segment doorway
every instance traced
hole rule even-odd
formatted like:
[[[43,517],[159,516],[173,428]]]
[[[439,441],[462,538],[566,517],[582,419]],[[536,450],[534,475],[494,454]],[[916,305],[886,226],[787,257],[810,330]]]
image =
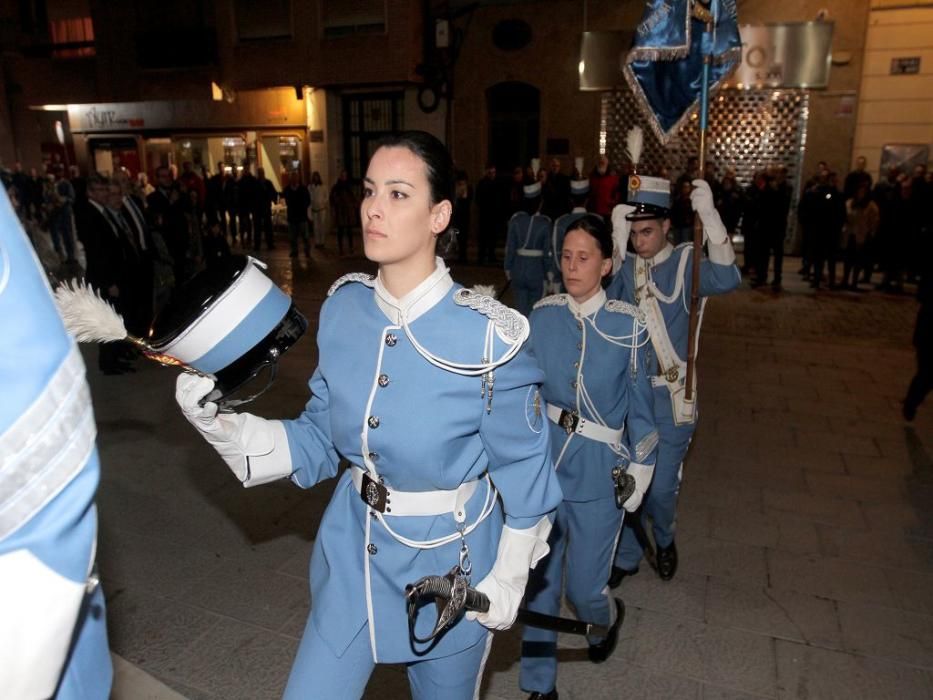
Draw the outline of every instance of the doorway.
[[[510,173],[515,166],[527,167],[531,158],[540,156],[540,91],[530,84],[514,81],[498,83],[486,90],[489,132],[487,162],[495,164],[499,173]]]

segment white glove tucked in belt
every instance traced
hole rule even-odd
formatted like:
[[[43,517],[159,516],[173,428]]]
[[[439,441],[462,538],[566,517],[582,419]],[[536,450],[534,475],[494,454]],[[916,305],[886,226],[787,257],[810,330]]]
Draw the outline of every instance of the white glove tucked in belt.
[[[624,502],[623,507],[627,512],[633,512],[637,510],[641,504],[652,479],[655,466],[654,464],[647,465],[634,462],[630,462],[627,469],[627,473],[633,477],[635,481],[635,489],[631,496]]]
[[[186,418],[217,451],[240,481],[246,486],[253,486],[289,476],[292,472],[291,461],[286,432],[281,421],[267,420],[247,413],[239,414],[219,414],[217,403],[207,402],[201,407],[198,402],[211,392],[215,383],[213,379],[184,372],[176,381],[176,400]]]
[[[533,527],[517,531],[505,525],[501,533],[496,561],[488,575],[476,586],[476,590],[485,594],[490,602],[487,613],[467,612],[465,617],[470,620],[474,619],[487,628],[495,630],[508,629],[515,622],[529,576],[530,570],[550,551],[547,541],[552,525],[551,521],[546,515]]]

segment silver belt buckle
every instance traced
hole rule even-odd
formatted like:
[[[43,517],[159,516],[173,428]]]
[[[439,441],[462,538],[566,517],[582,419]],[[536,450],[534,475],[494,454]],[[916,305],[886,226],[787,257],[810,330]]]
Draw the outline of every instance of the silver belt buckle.
[[[579,415],[574,411],[562,410],[560,416],[558,423],[565,431],[569,435],[575,431],[579,421]]]
[[[364,472],[360,489],[360,494],[361,500],[373,509],[381,513],[385,512],[387,501],[388,492],[385,486],[372,479],[368,473]]]

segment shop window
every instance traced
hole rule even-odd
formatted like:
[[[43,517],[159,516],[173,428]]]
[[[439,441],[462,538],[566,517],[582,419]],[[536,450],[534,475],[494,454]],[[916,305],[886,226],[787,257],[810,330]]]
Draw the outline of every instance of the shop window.
[[[88,16],[68,19],[55,19],[49,21],[49,34],[53,58],[82,58],[96,55],[93,24],[92,18]]]
[[[347,36],[363,34],[384,34],[386,30],[386,0],[321,0],[321,7],[323,37],[328,38],[337,38]]]
[[[365,171],[365,167],[383,137],[398,132],[403,122],[403,97],[401,93],[375,93],[373,94],[349,95],[343,97],[344,145],[344,162],[350,178],[355,182],[359,182]]]
[[[292,25],[292,5],[291,0],[235,0],[235,17],[237,34],[240,41],[250,41],[291,38],[293,34]]]

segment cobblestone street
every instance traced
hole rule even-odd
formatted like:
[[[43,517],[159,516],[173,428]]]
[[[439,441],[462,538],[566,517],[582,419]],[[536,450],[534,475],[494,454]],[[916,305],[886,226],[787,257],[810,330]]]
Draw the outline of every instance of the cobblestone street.
[[[904,424],[899,405],[916,365],[910,339],[917,307],[913,297],[851,292],[814,292],[796,279],[797,259],[788,259],[784,293],[748,289],[708,303],[699,358],[700,423],[684,469],[677,538],[682,564],[674,580],[665,584],[646,566],[617,590],[628,609],[618,648],[605,665],[590,664],[581,638],[562,637],[558,684],[561,700],[799,698],[915,699],[933,697],[933,398],[921,407],[914,426]],[[307,578],[312,543],[334,482],[305,491],[284,482],[246,490],[182,417],[173,399],[175,371],[148,364],[132,375],[103,376],[96,370],[96,350],[84,348],[98,424],[103,476],[99,492],[101,574],[108,598],[111,650],[155,680],[135,675],[117,684],[115,699],[178,698],[168,688],[191,700],[260,700],[280,698],[310,604]],[[344,272],[373,270],[368,261],[315,252],[313,260],[290,261],[282,245],[268,259],[271,274],[312,322],[308,335],[284,357],[275,386],[250,409],[266,417],[290,417],[302,410],[316,356],[314,337],[319,308],[331,283]],[[525,698],[518,685],[519,632],[497,634],[486,672],[482,697],[500,700]],[[369,685],[366,698],[408,698],[405,669],[380,666]],[[466,284],[503,282],[499,268],[454,267],[454,278]]]

